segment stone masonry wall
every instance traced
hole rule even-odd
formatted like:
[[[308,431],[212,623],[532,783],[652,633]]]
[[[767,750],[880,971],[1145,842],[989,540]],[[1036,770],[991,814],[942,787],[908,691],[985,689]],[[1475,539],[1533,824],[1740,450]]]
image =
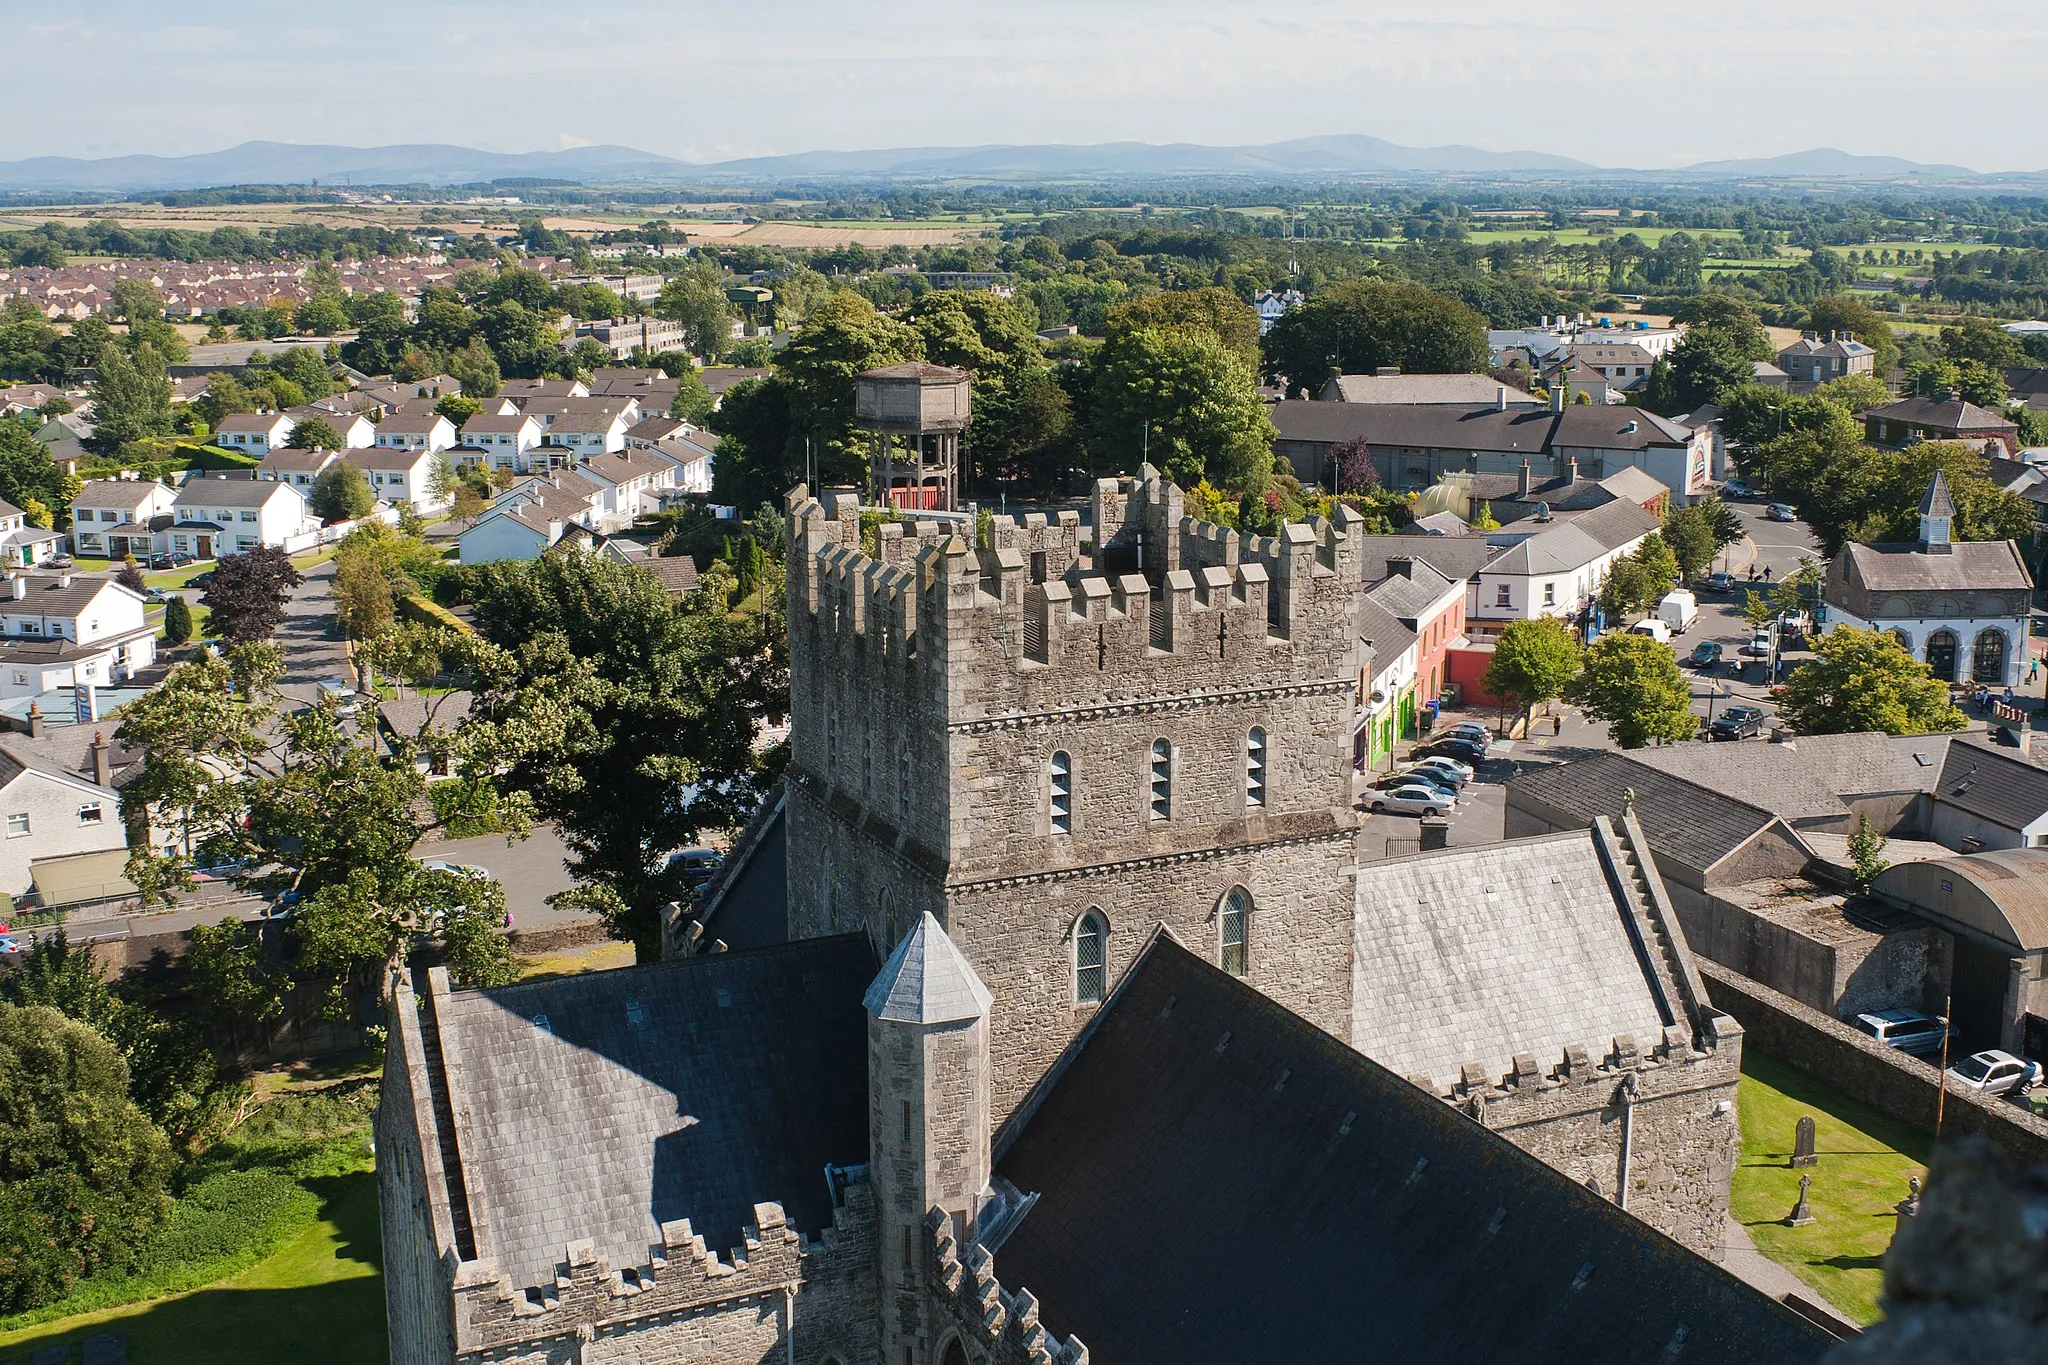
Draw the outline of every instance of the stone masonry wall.
[[[430,1164],[422,1141],[431,1141],[416,1004],[409,988],[394,994],[391,1009],[391,1033],[374,1124],[388,1333],[392,1365],[441,1365],[453,1356],[454,1326],[442,1245],[435,1233],[433,1182],[438,1178],[438,1153]]]
[[[931,1359],[944,1365],[950,1345],[958,1343],[964,1356],[975,1365],[1086,1365],[1090,1357],[1084,1343],[1073,1337],[1063,1341],[1051,1335],[1038,1321],[1039,1302],[1026,1290],[1008,1291],[996,1278],[995,1257],[977,1241],[962,1250],[954,1237],[952,1226],[938,1209],[924,1223],[928,1239],[921,1249],[926,1292],[939,1324]]]
[[[1518,1058],[1518,1072],[1497,1084],[1459,1087],[1452,1097],[1465,1112],[1535,1156],[1607,1198],[1616,1199],[1621,1178],[1624,1128],[1628,1136],[1628,1211],[1699,1254],[1718,1261],[1739,1137],[1735,1105],[1743,1030],[1726,1016],[1713,1016],[1704,1050],[1691,1047],[1684,1028],[1673,1028],[1638,1054],[1634,1039],[1617,1039],[1596,1063],[1583,1048],[1573,1048],[1548,1075],[1541,1075],[1533,1058]]]
[[[463,1326],[459,1362],[521,1362],[525,1365],[750,1365],[794,1359],[800,1365],[877,1360],[874,1217],[868,1185],[856,1181],[819,1242],[810,1243],[788,1225],[779,1204],[755,1205],[756,1225],[745,1229],[745,1243],[727,1258],[708,1249],[685,1220],[663,1225],[663,1252],[643,1267],[613,1268],[585,1242],[569,1244],[553,1286],[533,1291],[513,1289],[482,1266],[465,1266],[457,1281],[455,1307]]]

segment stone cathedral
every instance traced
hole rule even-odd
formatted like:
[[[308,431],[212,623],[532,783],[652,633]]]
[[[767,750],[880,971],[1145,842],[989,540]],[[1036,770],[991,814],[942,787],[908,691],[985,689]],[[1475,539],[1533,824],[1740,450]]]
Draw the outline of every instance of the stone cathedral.
[[[854,492],[789,497],[792,753],[781,792],[651,966],[477,992],[452,992],[438,969],[396,985],[378,1146],[393,1362],[802,1362],[806,1365],[1004,1365],[1283,1359],[1814,1360],[1828,1338],[1715,1266],[1733,1159],[1740,1027],[1710,1007],[1634,816],[1624,810],[1575,833],[1375,862],[1359,859],[1350,754],[1374,641],[1360,634],[1360,530],[1349,512],[1258,538],[1186,518],[1179,489],[1152,470],[1099,485],[1086,514],[864,521]]]

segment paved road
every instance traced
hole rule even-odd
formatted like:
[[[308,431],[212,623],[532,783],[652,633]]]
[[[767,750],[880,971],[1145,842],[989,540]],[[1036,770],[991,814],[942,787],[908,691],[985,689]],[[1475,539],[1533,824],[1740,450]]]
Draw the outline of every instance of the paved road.
[[[551,825],[538,825],[528,839],[509,844],[503,834],[423,843],[414,850],[417,857],[482,866],[502,885],[516,928],[533,928],[591,921],[586,913],[557,911],[545,904],[546,898],[575,884],[564,866],[567,851],[558,831]]]

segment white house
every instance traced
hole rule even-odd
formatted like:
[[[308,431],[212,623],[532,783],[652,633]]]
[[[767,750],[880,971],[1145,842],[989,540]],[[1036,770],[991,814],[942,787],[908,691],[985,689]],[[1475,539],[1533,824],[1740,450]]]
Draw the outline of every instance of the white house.
[[[230,478],[219,474],[191,479],[179,490],[173,505],[174,524],[158,536],[172,552],[191,554],[200,559],[219,558],[263,545],[282,546],[288,538],[314,528],[304,493],[294,485],[280,481]]]
[[[224,415],[217,429],[214,442],[218,446],[240,452],[258,454],[286,445],[296,424],[295,419],[288,414],[278,413],[241,413]]]
[[[662,440],[652,447],[653,451],[674,464],[676,469],[671,485],[674,491],[708,496],[711,491],[715,457],[714,438],[708,433],[689,430],[682,435]]]
[[[538,558],[567,534],[595,529],[599,525],[601,490],[573,476],[554,475],[524,480],[509,490],[459,538],[460,560],[467,564]]]
[[[524,415],[541,423],[543,444],[566,449],[574,460],[625,449],[628,431],[639,422],[641,415],[637,399],[630,397],[584,397],[563,399],[538,399],[524,404]]]
[[[0,697],[31,697],[82,683],[105,686],[124,681],[155,660],[155,631],[146,623],[144,598],[109,577],[22,573],[11,575],[0,589]]]
[[[327,450],[304,450],[291,447],[281,447],[267,451],[254,473],[259,481],[283,482],[298,487],[308,498],[319,476],[342,457],[338,452]]]
[[[61,539],[56,532],[28,524],[26,512],[0,499],[0,563],[9,568],[31,567],[57,555]]]
[[[573,467],[574,474],[599,486],[598,529],[612,532],[658,510],[664,492],[673,488],[677,465],[654,450],[628,450],[613,454],[598,454]]]
[[[437,512],[452,504],[452,495],[446,489],[437,497],[433,488],[435,463],[446,458],[436,450],[423,446],[410,448],[378,446],[347,452],[345,461],[363,471],[379,499],[393,504],[408,503],[424,515]]]
[[[144,558],[152,551],[153,522],[171,513],[175,494],[160,481],[140,479],[97,479],[84,483],[72,505],[71,539],[74,553],[118,559],[131,554]]]
[[[377,426],[362,412],[343,413],[308,406],[290,409],[284,414],[300,425],[314,420],[322,422],[335,431],[343,450],[367,447],[375,441]]]
[[[457,438],[456,428],[445,416],[430,408],[416,407],[410,410],[399,410],[389,413],[377,427],[374,444],[382,449],[441,451],[454,448]]]
[[[126,850],[127,842],[115,791],[80,776],[32,762],[0,748],[0,891],[18,897],[28,892],[35,877],[32,865],[65,856]]]
[[[1630,553],[1661,524],[1658,516],[1630,500],[1620,499],[1553,523],[1515,522],[1488,540],[1512,542],[1473,576],[1467,600],[1467,630],[1476,638],[1492,638],[1510,621],[1536,619],[1543,616],[1572,617],[1584,609],[1599,592],[1614,561]]]
[[[523,413],[499,414],[485,411],[468,418],[461,428],[461,445],[455,449],[454,457],[458,462],[483,464],[493,471],[502,469],[529,473],[529,454],[541,441],[542,426],[538,420]]]

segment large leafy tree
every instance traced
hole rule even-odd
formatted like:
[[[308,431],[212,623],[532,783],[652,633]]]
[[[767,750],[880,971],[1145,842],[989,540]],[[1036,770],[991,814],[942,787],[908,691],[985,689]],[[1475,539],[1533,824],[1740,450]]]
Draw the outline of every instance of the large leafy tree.
[[[281,620],[290,592],[301,584],[304,578],[279,546],[259,546],[220,560],[200,602],[210,609],[212,627],[230,646],[267,640]]]
[[[1747,303],[1728,295],[1703,293],[1686,300],[1673,315],[1673,320],[1687,327],[1689,340],[1705,333],[1713,334],[1718,342],[1738,358],[1750,361],[1769,360],[1775,355],[1775,349],[1760,319]]]
[[[985,292],[933,291],[906,310],[905,318],[920,335],[927,361],[969,370],[974,375],[974,420],[962,443],[976,477],[1015,477],[1019,465],[1065,434],[1068,417],[1064,394],[1053,381],[1050,363],[1029,321],[1010,300]]]
[[[309,418],[295,423],[287,444],[293,449],[336,451],[342,449],[342,439],[332,424],[321,418]]]
[[[1112,339],[1126,332],[1147,328],[1204,331],[1215,338],[1250,371],[1256,372],[1261,361],[1258,315],[1250,305],[1229,290],[1213,287],[1196,289],[1156,291],[1133,298],[1110,309],[1105,333]]]
[[[1583,666],[1583,650],[1562,619],[1546,617],[1509,622],[1496,642],[1492,657],[1480,683],[1485,693],[1512,702],[1523,710],[1525,717],[1535,706],[1559,698]]]
[[[1897,736],[1961,729],[1965,718],[1950,704],[1948,688],[1889,633],[1842,627],[1830,632],[1815,645],[1815,658],[1794,670],[1786,684],[1779,711],[1797,734],[1822,734],[1876,731]]]
[[[1716,495],[1710,494],[1694,500],[1684,508],[1668,508],[1664,518],[1662,536],[1676,560],[1681,580],[1690,581],[1698,578],[1711,568],[1714,558],[1724,546],[1742,538],[1742,524],[1734,512]]]
[[[1670,647],[1647,635],[1623,632],[1605,635],[1586,650],[1584,671],[1568,685],[1563,696],[1590,716],[1608,722],[1610,736],[1624,749],[1640,748],[1654,740],[1677,741],[1695,736],[1700,722],[1690,711],[1690,691]]]
[[[1109,339],[1097,354],[1092,419],[1097,452],[1129,467],[1142,453],[1185,487],[1204,478],[1238,493],[1262,494],[1271,479],[1274,429],[1250,374],[1223,342],[1205,331],[1185,328],[1138,328]]]
[[[354,521],[366,517],[375,507],[376,495],[364,471],[350,462],[337,461],[321,472],[316,479],[308,501],[309,509],[326,522]]]
[[[734,311],[726,296],[723,271],[710,262],[700,262],[666,281],[652,308],[656,316],[677,322],[682,326],[691,351],[713,360],[731,345]]]
[[[166,1138],[128,1097],[128,1068],[116,1048],[92,1029],[49,1008],[0,1004],[0,1230],[0,1311],[16,1313],[59,1299],[80,1277],[133,1267],[144,1241],[169,1210],[165,1188],[173,1160]]]
[[[0,497],[18,507],[24,507],[32,500],[51,508],[61,509],[66,517],[82,483],[76,476],[67,475],[34,440],[26,423],[0,417]]]
[[[696,840],[702,830],[741,824],[780,765],[754,749],[760,729],[788,712],[788,676],[779,584],[764,584],[759,616],[729,614],[719,595],[701,589],[683,602],[674,601],[650,574],[601,556],[571,552],[524,564],[491,566],[470,594],[477,628],[513,660],[513,685],[480,699],[479,714],[492,717],[523,712],[561,718],[559,737],[523,752],[510,771],[510,783],[532,794],[536,811],[556,822],[570,848],[572,873],[597,887],[614,936],[633,942],[642,961],[659,956],[659,907],[686,892],[679,873],[665,869],[665,855]]]
[[[1370,373],[1378,366],[1396,366],[1408,373],[1476,373],[1485,369],[1490,358],[1484,316],[1457,300],[1423,286],[1375,280],[1355,280],[1336,285],[1284,315],[1262,341],[1265,372],[1275,382],[1285,379],[1290,397],[1318,392],[1330,376],[1341,372]]]
[[[152,347],[140,347],[132,357],[117,346],[107,344],[98,354],[92,393],[96,422],[95,445],[111,453],[133,441],[166,435],[172,430],[170,403],[172,388],[162,356]]]

